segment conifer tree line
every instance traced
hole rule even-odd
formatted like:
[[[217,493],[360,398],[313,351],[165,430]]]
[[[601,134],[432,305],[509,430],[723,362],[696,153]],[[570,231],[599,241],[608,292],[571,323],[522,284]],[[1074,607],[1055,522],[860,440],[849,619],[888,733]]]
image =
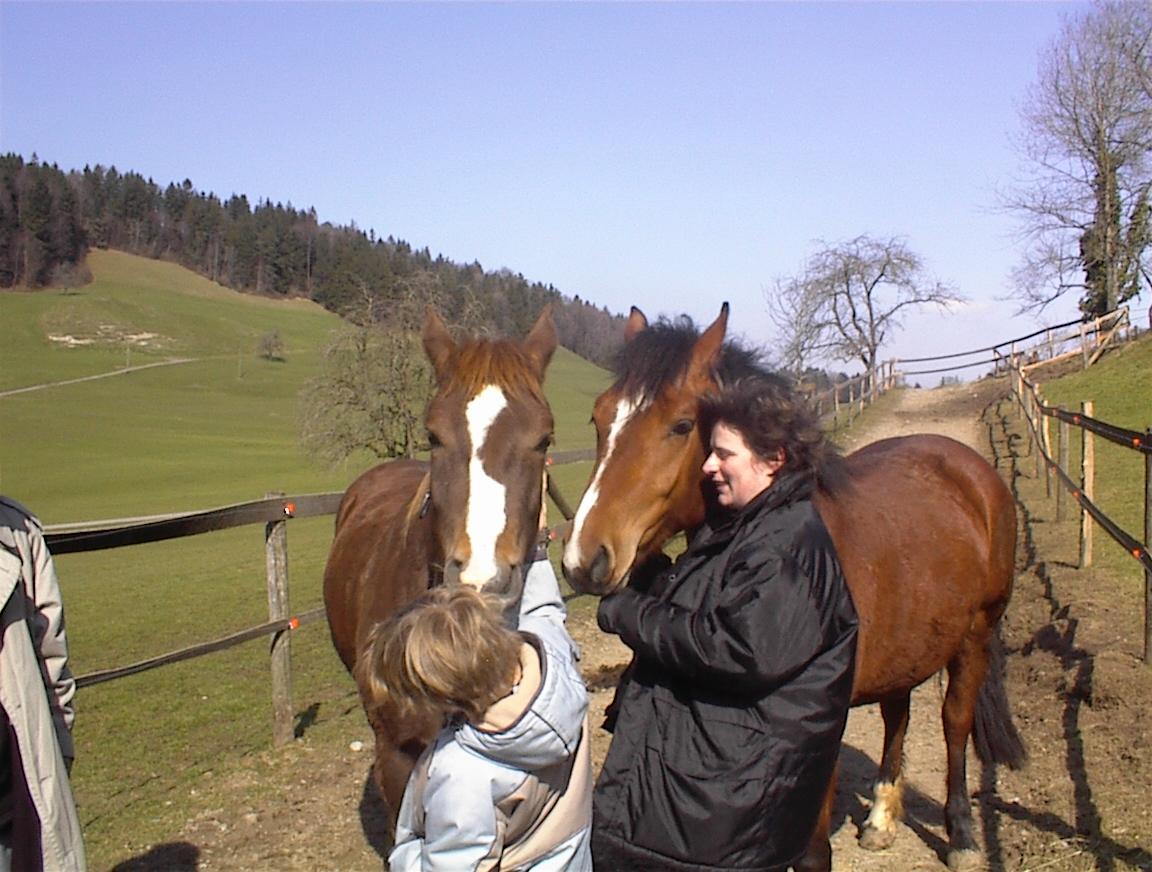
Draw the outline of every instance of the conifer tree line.
[[[78,285],[90,279],[84,260],[89,247],[110,248],[172,261],[235,290],[271,296],[305,296],[346,317],[358,318],[369,298],[373,309],[411,300],[413,292],[437,306],[448,321],[501,335],[524,336],[544,305],[551,302],[561,343],[587,360],[606,364],[621,341],[624,318],[506,269],[487,271],[478,263],[458,264],[395,238],[320,221],[314,211],[262,200],[253,205],[243,193],[224,198],[197,190],[189,179],[163,187],[139,174],[96,165],[70,171],[15,154],[0,155],[0,287],[40,287]]]

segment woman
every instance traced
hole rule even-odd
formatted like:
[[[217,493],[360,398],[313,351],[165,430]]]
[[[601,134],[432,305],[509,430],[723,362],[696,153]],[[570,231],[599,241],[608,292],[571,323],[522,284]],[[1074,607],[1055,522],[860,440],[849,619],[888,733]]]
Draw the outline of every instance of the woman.
[[[818,818],[822,797],[833,772],[846,719],[853,674],[857,619],[832,541],[811,500],[814,488],[837,463],[816,418],[779,378],[748,378],[702,403],[701,433],[710,436],[710,451],[702,470],[715,499],[712,513],[675,565],[658,575],[645,593],[632,587],[602,599],[598,615],[601,629],[618,635],[634,652],[633,664],[612,708],[613,740],[593,795],[593,856],[596,869],[782,870],[801,857]]]

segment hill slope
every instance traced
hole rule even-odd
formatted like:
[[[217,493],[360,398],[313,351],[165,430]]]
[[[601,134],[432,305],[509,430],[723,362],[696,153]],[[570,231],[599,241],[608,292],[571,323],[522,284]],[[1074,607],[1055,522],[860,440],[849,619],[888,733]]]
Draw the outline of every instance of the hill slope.
[[[260,497],[270,488],[294,491],[342,489],[372,458],[363,457],[337,472],[316,468],[297,448],[297,407],[303,387],[318,374],[323,351],[342,320],[311,301],[270,299],[234,292],[176,265],[117,252],[92,251],[93,282],[79,289],[0,293],[0,392],[126,370],[144,364],[188,358],[190,362],[0,398],[0,489],[29,503],[50,523],[201,508]],[[582,448],[592,443],[587,411],[606,378],[602,370],[559,348],[546,386],[556,414],[558,448]],[[284,343],[284,361],[265,360],[257,354],[260,337],[274,330]]]

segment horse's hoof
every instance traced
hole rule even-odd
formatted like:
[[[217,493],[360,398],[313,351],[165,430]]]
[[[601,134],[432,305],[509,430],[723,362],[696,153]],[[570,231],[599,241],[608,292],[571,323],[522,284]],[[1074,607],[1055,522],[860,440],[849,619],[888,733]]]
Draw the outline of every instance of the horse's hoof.
[[[888,830],[883,830],[866,823],[860,834],[859,843],[862,848],[871,851],[881,851],[890,848],[895,842],[895,832]]]
[[[947,864],[951,872],[982,872],[987,869],[980,851],[969,849],[962,850],[953,849],[948,852]]]

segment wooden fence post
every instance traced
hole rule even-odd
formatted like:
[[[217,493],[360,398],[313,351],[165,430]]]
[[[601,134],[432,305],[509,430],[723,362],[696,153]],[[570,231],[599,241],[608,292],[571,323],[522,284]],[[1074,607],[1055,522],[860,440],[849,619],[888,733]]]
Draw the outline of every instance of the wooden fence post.
[[[1070,424],[1065,420],[1060,418],[1058,427],[1059,439],[1059,467],[1067,476],[1069,467],[1070,451],[1069,445],[1070,433]],[[1065,488],[1062,483],[1056,490],[1056,522],[1064,521],[1064,508],[1066,499]]]
[[[1081,476],[1081,491],[1085,499],[1094,502],[1094,434],[1086,428],[1082,427]],[[1093,519],[1086,509],[1081,506],[1081,522],[1079,568],[1083,569],[1091,566],[1093,557]],[[1081,405],[1082,416],[1094,417],[1094,402],[1085,400]]]
[[[1146,548],[1152,545],[1152,454],[1144,453],[1145,479],[1144,510],[1144,544]],[[1145,567],[1145,618],[1144,661],[1146,665],[1152,665],[1152,571]],[[1147,428],[1145,436],[1145,445],[1152,445],[1152,428]]]
[[[1029,388],[1028,408],[1029,412],[1028,418],[1032,424],[1032,475],[1034,479],[1040,477],[1040,464],[1044,462],[1040,460],[1040,418],[1045,416],[1040,414],[1040,398],[1036,394],[1036,388]]]
[[[1046,497],[1052,497],[1052,471],[1048,461],[1052,453],[1050,426],[1050,418],[1040,410],[1042,428],[1041,431],[1043,452],[1045,456],[1043,460],[1046,493]]]
[[[292,704],[290,631],[281,631],[273,636],[270,653],[273,718],[273,739],[276,747],[293,741],[294,731]],[[269,621],[286,620],[289,616],[289,605],[286,518],[265,524],[265,550]],[[280,492],[267,493],[265,498],[276,498],[285,496]]]

